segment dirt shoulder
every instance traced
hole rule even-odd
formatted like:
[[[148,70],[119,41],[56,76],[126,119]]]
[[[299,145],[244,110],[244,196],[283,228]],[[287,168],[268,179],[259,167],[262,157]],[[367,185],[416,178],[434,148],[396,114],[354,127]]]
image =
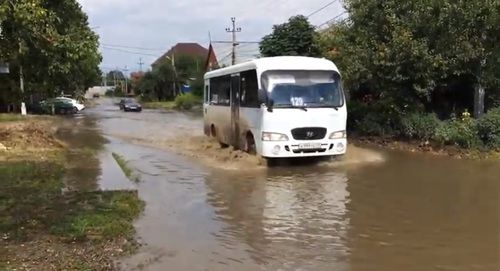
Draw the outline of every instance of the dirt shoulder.
[[[133,222],[143,209],[143,203],[139,199],[136,191],[69,191],[64,181],[65,176],[68,172],[68,155],[79,154],[86,159],[92,159],[95,153],[68,143],[58,137],[58,130],[63,120],[55,117],[46,118],[30,117],[20,120],[0,122],[0,142],[5,148],[0,151],[0,217],[0,270],[115,270],[114,261],[117,257],[128,255],[136,249]]]
[[[353,137],[349,137],[349,142],[360,147],[374,147],[386,149],[403,151],[416,153],[416,152],[432,154],[438,156],[446,156],[454,159],[493,160],[500,160],[500,152],[490,151],[485,151],[470,149],[466,149],[456,146],[442,146],[431,143],[433,142],[411,141],[405,141],[392,138],[376,137],[367,137],[355,136]]]

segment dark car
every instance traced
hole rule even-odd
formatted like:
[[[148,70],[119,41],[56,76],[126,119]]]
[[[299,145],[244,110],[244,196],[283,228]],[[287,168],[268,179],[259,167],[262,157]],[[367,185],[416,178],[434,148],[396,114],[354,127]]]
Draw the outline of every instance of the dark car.
[[[119,103],[118,104],[118,105],[122,111],[124,109],[124,105],[125,103],[134,102],[132,99],[126,98],[122,98],[124,99],[121,99]]]
[[[142,106],[134,100],[132,99],[122,99],[119,104],[121,109],[125,111],[126,112],[132,111],[137,112],[141,112],[142,110]]]
[[[78,110],[71,102],[63,100],[57,99],[49,99],[47,100],[41,101],[37,103],[31,104],[28,109],[31,112],[35,114],[63,114],[61,115],[70,114],[77,114]]]

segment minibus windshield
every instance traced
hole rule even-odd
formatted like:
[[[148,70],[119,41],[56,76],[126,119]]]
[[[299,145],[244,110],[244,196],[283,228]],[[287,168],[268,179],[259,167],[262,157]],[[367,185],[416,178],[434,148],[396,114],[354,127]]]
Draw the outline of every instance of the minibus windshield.
[[[337,108],[343,106],[344,102],[343,94],[339,74],[332,71],[269,71],[263,74],[263,87],[267,90],[268,96],[272,102],[272,106],[278,108],[289,108],[298,107],[303,108],[326,107],[332,107]]]

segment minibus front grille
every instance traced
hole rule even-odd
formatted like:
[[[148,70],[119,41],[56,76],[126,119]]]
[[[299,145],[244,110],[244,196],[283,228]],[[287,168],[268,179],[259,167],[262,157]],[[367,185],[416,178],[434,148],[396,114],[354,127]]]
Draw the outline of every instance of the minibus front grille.
[[[291,131],[292,135],[295,140],[320,140],[325,138],[327,132],[327,128],[313,127],[307,127],[305,128],[298,128],[294,129]]]
[[[295,150],[292,152],[296,154],[303,153],[307,154],[314,153],[323,153],[327,151],[326,149],[312,149],[308,150]]]

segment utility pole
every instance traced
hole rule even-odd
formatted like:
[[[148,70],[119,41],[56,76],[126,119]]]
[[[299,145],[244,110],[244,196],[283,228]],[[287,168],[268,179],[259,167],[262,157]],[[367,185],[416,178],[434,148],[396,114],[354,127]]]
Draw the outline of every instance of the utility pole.
[[[143,58],[140,58],[138,63],[140,68],[140,72],[142,72],[142,68],[144,64],[143,60],[141,59]]]
[[[127,74],[128,70],[126,65],[124,69],[123,68],[125,80],[125,94],[128,95],[128,83]]]
[[[20,86],[21,96],[21,115],[27,115],[25,102],[24,101],[24,78],[22,62],[20,60],[19,73]],[[23,42],[19,41],[19,55],[21,55],[22,51],[22,43]]]
[[[238,45],[236,37],[236,33],[240,32],[243,30],[239,27],[236,27],[236,18],[234,17],[231,18],[232,24],[232,28],[226,28],[226,32],[231,33],[232,33],[232,65],[235,65],[236,63],[236,46]]]

